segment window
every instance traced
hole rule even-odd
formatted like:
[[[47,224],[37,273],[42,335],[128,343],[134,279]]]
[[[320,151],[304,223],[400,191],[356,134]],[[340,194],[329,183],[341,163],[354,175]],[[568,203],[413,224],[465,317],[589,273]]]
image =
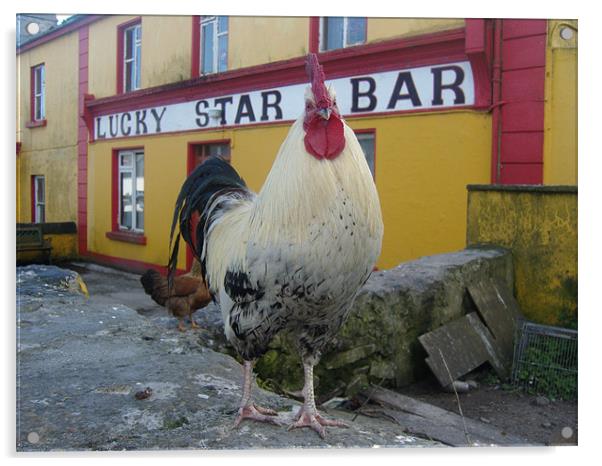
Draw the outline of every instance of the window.
[[[45,66],[43,63],[32,68],[32,87],[31,85],[32,93],[31,99],[32,107],[32,121],[41,121],[45,119]]]
[[[201,65],[201,73],[206,74],[225,71],[227,70],[228,52],[228,16],[210,16],[208,17],[201,17],[201,46],[202,50]]]
[[[123,50],[123,91],[128,92],[135,90],[140,89],[140,76],[141,54],[141,24],[139,23],[123,29]]]
[[[361,147],[364,153],[367,162],[373,177],[375,173],[375,133],[372,131],[368,132],[358,132],[356,136]]]
[[[321,19],[321,34],[320,47],[321,51],[325,51],[347,47],[364,43],[366,40],[366,18],[362,17],[325,17]]]
[[[141,233],[144,229],[144,152],[140,150],[134,151],[122,151],[118,153],[118,226],[120,230],[124,230]]]
[[[192,151],[193,159],[192,163],[193,167],[198,166],[210,157],[218,156],[230,163],[231,159],[230,146],[228,142],[223,143],[219,143],[197,144],[192,147]]]
[[[32,178],[32,223],[45,223],[45,176],[35,175]]]

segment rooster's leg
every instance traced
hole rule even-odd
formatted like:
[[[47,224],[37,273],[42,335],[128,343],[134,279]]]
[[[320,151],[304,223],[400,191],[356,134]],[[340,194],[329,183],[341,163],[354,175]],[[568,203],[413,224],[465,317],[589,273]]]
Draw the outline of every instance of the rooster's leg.
[[[262,422],[266,422],[278,425],[282,423],[278,418],[276,411],[256,405],[251,400],[251,390],[253,378],[252,374],[253,362],[244,360],[243,369],[244,378],[243,387],[243,393],[240,407],[234,425],[234,429],[241,423],[243,419],[249,419]]]
[[[309,427],[316,431],[323,439],[325,436],[325,426],[348,427],[347,423],[337,420],[330,420],[323,417],[318,413],[315,402],[313,380],[313,371],[314,363],[309,361],[304,358],[303,362],[305,383],[303,389],[304,399],[304,403],[298,414],[296,422],[289,426],[289,430],[301,427]]]

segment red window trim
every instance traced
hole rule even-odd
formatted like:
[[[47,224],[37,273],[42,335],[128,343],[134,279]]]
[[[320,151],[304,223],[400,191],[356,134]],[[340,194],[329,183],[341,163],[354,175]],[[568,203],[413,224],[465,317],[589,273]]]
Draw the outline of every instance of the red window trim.
[[[124,31],[128,28],[142,23],[141,17],[138,17],[121,24],[117,26],[117,50],[116,57],[117,55],[116,78],[116,94],[124,94],[124,85],[123,81],[124,65]]]
[[[356,135],[361,134],[373,134],[374,138],[374,169],[373,178],[375,182],[376,180],[377,158],[377,139],[376,132],[377,134],[376,128],[363,128],[359,129],[353,129],[353,130]]]
[[[318,53],[319,51],[320,22],[320,17],[313,16],[309,18],[309,53]]]
[[[45,175],[33,174],[30,178],[31,188],[30,186],[31,192],[31,223],[37,223],[36,220],[35,216],[36,206],[35,183],[35,179],[38,177],[43,177],[44,179],[44,186],[45,184]]]
[[[368,21],[369,17],[359,17],[365,19],[365,32],[363,42],[356,44],[347,46],[343,45],[342,47],[328,50],[320,50],[320,40],[322,36],[322,25],[324,24],[323,20],[328,17],[317,17],[317,23],[315,24],[310,23],[310,53],[312,45],[316,48],[314,53],[328,53],[339,50],[351,48],[353,47],[364,46],[368,44],[367,38],[368,36]],[[318,30],[313,32],[312,27]],[[345,38],[343,38],[343,43],[345,42]],[[314,43],[311,42],[313,38]],[[312,38],[312,34],[314,35]]]
[[[200,74],[200,62],[201,40],[200,27],[201,15],[192,15],[192,37],[191,60],[191,78],[198,78]]]
[[[110,239],[120,241],[144,245],[148,242],[144,233],[138,233],[120,230],[118,221],[119,209],[119,163],[118,158],[121,151],[144,150],[144,146],[132,146],[128,147],[112,148],[111,205],[111,226],[112,230],[106,233],[106,237]]]
[[[30,180],[30,188],[31,210],[31,223],[35,223],[35,177],[39,175],[31,175]]]
[[[26,128],[32,128],[43,127],[47,126],[47,120],[45,119],[41,119],[43,120],[33,120],[26,123]]]
[[[35,69],[43,65],[45,69],[45,65],[45,62],[36,64],[30,68],[30,121],[26,123],[26,128],[32,128],[46,126],[46,118],[38,120],[35,119]],[[44,74],[46,73],[44,69]]]

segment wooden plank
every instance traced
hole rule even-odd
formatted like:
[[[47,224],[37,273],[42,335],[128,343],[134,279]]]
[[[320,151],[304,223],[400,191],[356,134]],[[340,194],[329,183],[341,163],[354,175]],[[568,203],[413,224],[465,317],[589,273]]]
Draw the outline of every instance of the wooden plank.
[[[529,443],[526,439],[501,431],[495,427],[454,413],[390,390],[379,387],[373,387],[360,394],[386,407],[382,414],[394,420],[410,432],[421,434],[450,445],[458,446],[475,445],[524,445]],[[468,440],[465,436],[468,432]]]

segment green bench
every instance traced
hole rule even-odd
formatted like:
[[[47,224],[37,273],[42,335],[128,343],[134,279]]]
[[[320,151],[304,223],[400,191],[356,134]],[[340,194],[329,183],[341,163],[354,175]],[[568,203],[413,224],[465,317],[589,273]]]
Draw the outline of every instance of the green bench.
[[[44,240],[43,233],[41,225],[18,225],[16,234],[17,254],[21,252],[34,252],[38,251],[42,253],[46,263],[51,264],[51,253],[52,247],[48,241]]]

